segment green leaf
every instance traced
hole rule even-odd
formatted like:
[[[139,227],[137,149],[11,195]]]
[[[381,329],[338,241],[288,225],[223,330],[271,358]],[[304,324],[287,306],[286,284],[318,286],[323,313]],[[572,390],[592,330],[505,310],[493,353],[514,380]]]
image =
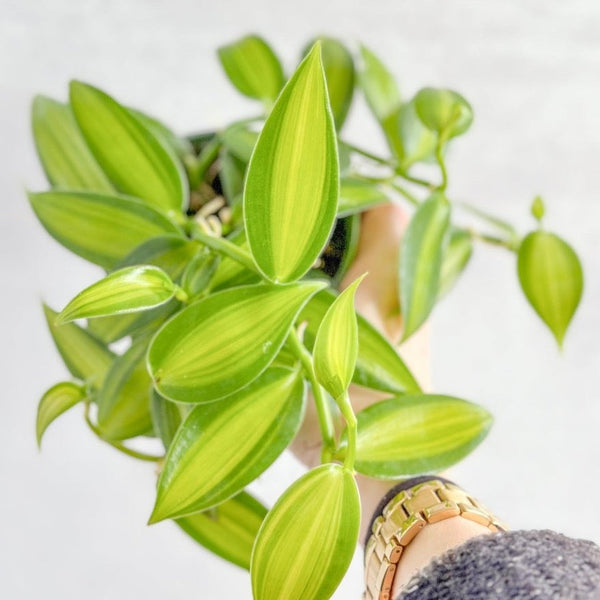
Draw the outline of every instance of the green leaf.
[[[98,427],[103,437],[112,440],[123,440],[145,434],[152,429],[152,423],[150,408],[151,381],[145,366],[145,356],[147,345],[147,338],[142,338],[134,343],[124,355],[116,358],[106,377],[97,399],[98,409]]]
[[[259,268],[268,279],[278,282],[296,281],[309,270],[325,246],[334,225],[339,191],[339,169],[336,136],[325,84],[319,46],[315,45],[283,90],[264,126],[251,159],[247,174],[244,196],[244,217],[250,249]]]
[[[255,35],[249,35],[218,49],[218,57],[228,77],[235,87],[243,94],[249,97],[265,101],[274,101],[285,82],[285,77],[279,60],[269,45],[261,38]]]
[[[337,217],[341,218],[364,211],[374,206],[388,202],[389,200],[385,193],[375,184],[362,180],[350,177],[346,177],[341,179],[340,194]]]
[[[103,195],[90,192],[51,191],[40,193],[29,193],[29,200],[36,215],[49,234],[65,247],[89,261],[108,269],[112,268],[125,256],[137,246],[148,239],[167,233],[180,233],[179,229],[167,218],[151,207],[129,197]]]
[[[531,213],[534,218],[539,222],[541,222],[544,216],[545,212],[545,206],[543,200],[541,196],[537,195],[532,202],[531,209]]]
[[[237,123],[228,127],[220,134],[222,142],[229,152],[245,164],[249,162],[253,151],[259,136],[258,132],[250,130],[247,126]]]
[[[145,113],[133,108],[129,107],[129,112],[137,119],[150,131],[165,144],[170,147],[177,156],[184,158],[193,153],[193,146],[188,140],[177,135],[161,121]]]
[[[50,332],[57,349],[70,373],[75,377],[89,383],[93,388],[100,388],[115,356],[102,342],[89,332],[74,323],[70,323],[57,326],[56,321],[58,314],[45,304],[44,312]]]
[[[268,514],[260,528],[251,558],[251,574],[254,600],[321,600],[330,598],[342,579],[353,557],[358,536],[360,521],[360,503],[357,486],[351,473],[339,465],[327,464],[316,468],[305,475],[288,488]]]
[[[154,207],[177,214],[188,204],[188,190],[181,164],[167,144],[157,137],[137,118],[127,109],[111,97],[100,90],[84,83],[73,81],[70,85],[70,99],[76,119],[90,149],[109,178],[120,191],[138,197]]]
[[[150,411],[154,430],[163,443],[165,450],[168,450],[182,421],[182,416],[181,411],[178,405],[161,397],[155,390],[152,390],[150,404]]]
[[[146,265],[125,268],[114,272],[80,292],[63,310],[57,318],[57,323],[65,323],[81,318],[88,318],[142,311],[161,305],[169,301],[174,295],[176,290],[175,286],[167,274],[157,267]]]
[[[357,315],[359,348],[353,382],[369,388],[392,393],[413,393],[421,391],[418,384],[396,351],[384,337],[365,319],[361,315]],[[304,335],[304,341],[308,348],[312,349],[319,325],[327,311],[335,299],[335,295],[329,290],[325,290],[312,297],[298,317],[298,322],[306,321],[307,325]]]
[[[340,294],[331,305],[323,318],[316,335],[313,351],[314,365],[317,378],[326,391],[335,399],[343,396],[351,382],[355,368],[358,352],[358,334],[357,319],[354,307],[354,299],[356,290],[365,275],[357,279]]]
[[[561,347],[569,324],[577,309],[583,292],[583,272],[578,256],[569,244],[554,234],[541,230],[530,233],[523,239],[518,252],[518,275],[521,286],[529,302],[540,317],[550,329]]]
[[[336,128],[340,130],[345,120],[352,102],[355,84],[355,70],[353,56],[344,45],[336,39],[325,37],[321,37],[311,43],[303,54],[307,53],[317,40],[321,43],[323,65],[331,107],[334,117]]]
[[[465,98],[456,92],[446,89],[424,88],[415,95],[415,105],[416,111],[423,124],[429,129],[438,133],[439,137],[446,140],[464,133],[469,129],[473,120],[472,108]]]
[[[43,96],[35,96],[32,107],[32,125],[35,144],[42,165],[49,181],[53,186],[77,190],[92,190],[100,192],[113,192],[113,187],[89,150],[73,116],[70,106]]]
[[[291,442],[302,422],[304,406],[305,385],[298,373],[281,368],[270,368],[257,379],[222,402],[211,403],[194,408],[182,424],[170,447],[158,484],[156,503],[149,523],[154,523],[164,519],[190,514],[219,504],[237,493],[267,469]]]
[[[236,496],[208,511],[180,518],[175,521],[185,532],[197,542],[215,554],[234,564],[246,569],[250,569],[250,560],[253,544],[261,524],[268,510],[257,500],[245,492],[241,492]]]
[[[149,346],[148,365],[156,388],[162,396],[174,401],[198,403],[209,402],[222,398],[249,384],[271,363],[281,347],[295,318],[307,300],[325,285],[319,282],[307,282],[287,286],[259,285],[245,286],[218,292],[187,307],[168,322],[156,335]]]
[[[85,387],[71,382],[62,382],[55,385],[45,392],[39,403],[38,407],[36,425],[36,435],[38,446],[41,446],[42,436],[49,425],[62,414],[72,407],[86,398],[86,392]]]
[[[104,317],[99,317],[90,319],[87,324],[87,329],[93,334],[106,344],[110,344],[127,336],[138,337],[147,333],[155,331],[180,307],[180,302],[174,299],[156,308],[138,313],[129,313]]]
[[[426,160],[433,156],[437,142],[437,135],[425,127],[417,115],[414,99],[400,106],[396,112],[387,119],[383,126],[391,148],[400,160],[401,164],[401,169],[406,170],[414,163]]]
[[[473,247],[471,235],[465,230],[457,228],[451,228],[448,237],[448,242],[443,252],[439,282],[438,298],[442,297],[450,291],[466,267],[472,255]]]
[[[169,234],[158,236],[147,240],[135,248],[117,264],[115,268],[123,268],[138,265],[153,265],[165,271],[173,281],[179,280],[182,276],[189,263],[197,253],[201,247],[198,242],[184,238],[180,235]]]
[[[223,148],[220,158],[221,169],[219,173],[219,177],[224,193],[229,205],[233,207],[239,207],[241,204],[246,167],[245,163],[231,152]],[[232,213],[232,221],[235,226],[241,220]]]
[[[366,100],[374,115],[380,123],[385,121],[392,113],[398,109],[401,103],[399,90],[393,77],[381,60],[365,46],[361,46],[362,69],[360,73],[359,82],[365,96]]]
[[[429,315],[438,296],[440,275],[445,235],[449,225],[450,213],[450,206],[447,199],[441,194],[435,193],[419,206],[407,228],[401,244],[399,269],[400,301],[403,319],[403,340],[407,339],[419,328]]]
[[[181,285],[184,291],[192,298],[194,298],[207,289],[219,265],[221,257],[216,253],[202,247],[189,262],[182,276]]]
[[[355,468],[359,473],[382,479],[394,479],[443,470],[459,461],[467,455],[485,438],[492,424],[492,416],[483,408],[461,399],[438,395],[416,395],[392,398],[378,402],[358,413],[358,431]],[[345,456],[342,450],[340,457]]]

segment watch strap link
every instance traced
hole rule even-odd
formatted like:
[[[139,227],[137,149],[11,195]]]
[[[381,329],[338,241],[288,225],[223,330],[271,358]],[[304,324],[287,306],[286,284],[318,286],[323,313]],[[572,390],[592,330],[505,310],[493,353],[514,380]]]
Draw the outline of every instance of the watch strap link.
[[[374,521],[365,549],[365,572],[366,590],[363,595],[363,600],[390,600],[393,583],[399,561],[405,548],[426,525],[457,516],[479,523],[494,532],[508,530],[507,526],[496,518],[488,509],[459,487],[452,483],[436,479],[431,479],[399,492],[384,507],[382,513]]]

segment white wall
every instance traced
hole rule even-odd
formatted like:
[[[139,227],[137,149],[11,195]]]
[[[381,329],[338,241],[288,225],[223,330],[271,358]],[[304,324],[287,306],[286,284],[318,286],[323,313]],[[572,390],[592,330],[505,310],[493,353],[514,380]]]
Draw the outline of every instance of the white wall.
[[[124,101],[156,114],[182,132],[221,125],[231,118],[252,114],[254,109],[227,84],[214,57],[214,47],[252,29],[270,38],[290,69],[307,38],[321,31],[366,43],[387,59],[407,95],[426,84],[451,86],[463,92],[476,108],[476,123],[467,137],[457,142],[449,160],[452,194],[507,217],[524,228],[532,226],[527,209],[533,194],[543,193],[548,205],[548,226],[571,240],[583,258],[587,277],[585,296],[561,356],[517,289],[514,258],[496,249],[481,248],[460,285],[437,310],[434,322],[434,377],[436,389],[476,400],[494,411],[497,425],[483,446],[454,470],[454,476],[516,527],[548,527],[600,542],[598,511],[600,404],[598,396],[600,302],[599,273],[600,5],[593,0],[416,1],[388,0],[305,0],[293,4],[280,1],[132,0],[0,0],[0,163],[2,271],[2,392],[0,402],[0,596],[5,598],[168,599],[250,598],[247,574],[207,555],[171,525],[144,526],[151,507],[154,481],[152,468],[136,464],[90,438],[77,409],[51,428],[40,456],[34,444],[34,413],[40,392],[66,376],[44,326],[39,304],[41,297],[58,307],[99,273],[58,246],[37,224],[24,198],[24,188],[43,189],[45,185],[30,139],[27,107],[35,92],[64,97],[68,79],[75,77],[100,85]],[[361,108],[353,113],[346,137],[376,149],[382,144],[376,129]],[[301,470],[287,457],[273,469],[274,483],[262,482],[258,492],[272,500]],[[335,598],[359,598],[360,571],[358,560]]]

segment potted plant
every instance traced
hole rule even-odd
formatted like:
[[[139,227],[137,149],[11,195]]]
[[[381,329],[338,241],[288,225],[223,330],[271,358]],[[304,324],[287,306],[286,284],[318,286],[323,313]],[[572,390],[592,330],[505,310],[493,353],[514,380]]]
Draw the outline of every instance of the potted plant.
[[[523,237],[509,223],[469,205],[461,204],[485,229],[463,223],[449,194],[445,155],[450,144],[469,130],[474,114],[466,99],[452,90],[427,88],[404,100],[387,68],[369,49],[361,47],[358,62],[342,43],[326,37],[313,44],[288,81],[274,51],[258,36],[247,36],[219,49],[219,59],[234,87],[263,106],[257,118],[238,120],[219,130],[182,139],[149,115],[123,105],[97,88],[72,81],[67,104],[38,96],[33,103],[33,134],[51,189],[29,194],[30,205],[46,230],[65,247],[104,270],[104,275],[58,311],[44,307],[51,335],[73,379],[56,384],[41,397],[37,419],[38,444],[50,422],[75,405],[83,405],[86,424],[99,439],[135,458],[156,463],[159,474],[152,524],[169,518],[207,549],[250,571],[256,600],[330,598],[348,567],[357,541],[360,515],[355,473],[390,480],[443,469],[463,458],[483,440],[493,421],[485,409],[463,399],[424,392],[394,347],[354,309],[354,295],[365,273],[338,295],[335,288],[355,257],[361,212],[394,199],[415,209],[398,257],[399,289],[404,341],[415,334],[464,270],[476,243],[488,243],[515,254],[519,281],[528,300],[561,345],[582,293],[583,277],[578,257],[566,242],[541,227],[545,205],[538,196],[530,207],[538,225]],[[322,437],[321,464],[296,481],[269,510],[244,490],[288,447],[299,430],[307,402],[315,403]],[[341,133],[357,83],[388,142],[389,156],[378,156],[346,140]],[[385,398],[355,415],[347,393],[351,383],[384,393]],[[135,437],[159,437],[165,451],[152,456],[136,449]],[[414,166],[429,163],[430,180],[415,174]]]

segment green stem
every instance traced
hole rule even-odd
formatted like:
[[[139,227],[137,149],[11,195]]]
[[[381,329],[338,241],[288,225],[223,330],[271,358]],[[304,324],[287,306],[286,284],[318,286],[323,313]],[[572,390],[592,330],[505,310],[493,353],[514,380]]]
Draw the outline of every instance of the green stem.
[[[405,172],[397,169],[396,174],[407,181],[419,185],[428,189],[429,190],[433,190],[436,186],[432,183],[424,179],[412,176]]]
[[[353,410],[351,404],[347,391],[338,399],[336,401],[346,422],[347,436],[347,448],[344,463],[345,468],[353,472],[356,456],[357,426],[357,420]]]
[[[361,155],[373,161],[383,165],[390,166],[395,166],[391,160],[387,159],[372,153],[359,147],[344,141],[342,142],[350,151]]]
[[[420,204],[420,200],[403,187],[392,181],[388,185],[393,189],[400,194],[409,202],[414,206],[418,206]]]
[[[333,421],[323,390],[317,380],[315,373],[311,354],[309,352],[300,340],[296,330],[292,327],[289,338],[290,347],[299,360],[303,368],[305,374],[310,383],[317,412],[323,445],[321,457],[322,462],[326,462],[330,461],[336,448],[334,432]]]
[[[260,272],[249,253],[248,253],[238,246],[224,238],[213,235],[203,230],[203,228],[191,218],[188,222],[189,232],[193,239],[197,240],[206,246],[214,250],[231,258],[251,271],[260,275]]]
[[[139,460],[150,462],[158,462],[164,459],[164,456],[158,456],[150,455],[131,449],[119,442],[108,440],[103,437],[99,429],[91,420],[89,413],[90,402],[87,402],[85,408],[85,412],[84,417],[87,424],[93,433],[102,441],[108,444],[122,453]]]
[[[442,145],[439,141],[436,147],[435,155],[441,172],[442,180],[438,188],[441,191],[445,191],[448,183],[448,179],[447,172],[444,160],[442,153]]]
[[[458,206],[488,223],[508,233],[512,236],[516,236],[517,232],[513,226],[507,222],[484,211],[477,207],[465,202],[454,202]]]
[[[513,252],[517,252],[519,245],[519,241],[516,237],[509,239],[501,238],[482,233],[472,228],[466,228],[471,237],[479,241],[492,245],[503,247]]]
[[[206,145],[202,150],[200,154],[194,162],[188,166],[188,175],[190,182],[190,187],[195,190],[205,177],[207,171],[217,158],[221,148],[221,141],[218,136],[214,136]]]

